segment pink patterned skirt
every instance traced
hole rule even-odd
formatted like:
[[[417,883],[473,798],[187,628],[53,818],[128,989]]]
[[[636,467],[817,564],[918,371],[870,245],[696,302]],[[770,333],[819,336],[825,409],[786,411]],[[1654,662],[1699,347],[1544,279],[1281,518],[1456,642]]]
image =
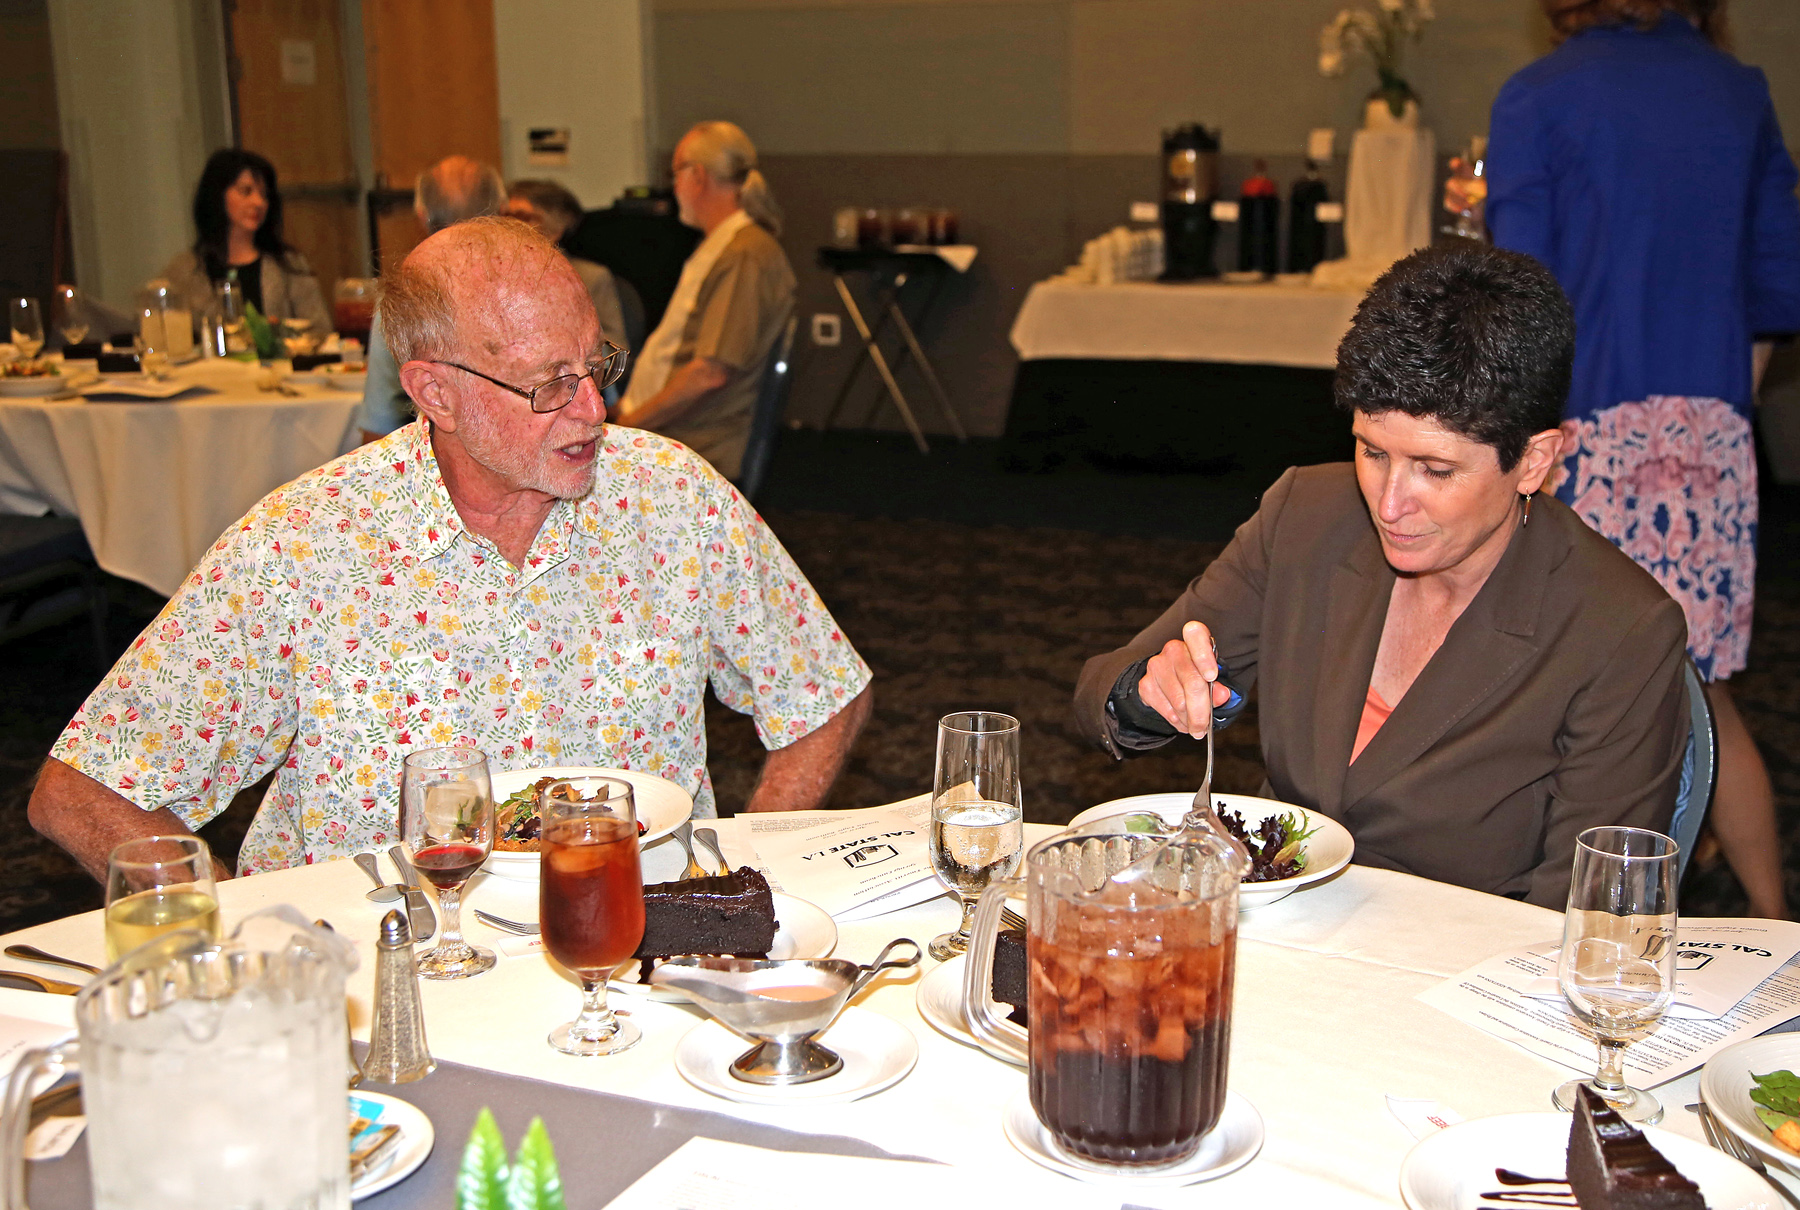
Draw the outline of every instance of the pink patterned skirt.
[[[1599,411],[1589,418],[1564,421],[1564,460],[1552,480],[1557,494],[1589,524],[1652,574],[1684,609],[1689,632],[1688,648],[1704,680],[1722,679],[1745,667],[1752,623],[1758,496],[1753,438],[1749,420],[1726,402],[1707,398],[1653,396],[1642,402],[1624,403]]]

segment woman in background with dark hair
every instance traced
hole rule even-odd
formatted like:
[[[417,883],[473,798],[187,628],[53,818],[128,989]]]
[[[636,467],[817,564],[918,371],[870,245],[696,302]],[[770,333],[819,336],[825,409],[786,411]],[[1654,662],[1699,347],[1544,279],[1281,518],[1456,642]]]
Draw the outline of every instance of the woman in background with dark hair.
[[[1373,284],[1339,347],[1334,396],[1351,418],[1356,461],[1287,471],[1223,552],[1166,612],[1124,647],[1086,662],[1075,695],[1077,726],[1117,757],[1204,735],[1256,683],[1266,796],[1312,808],[1342,822],[1356,838],[1355,861],[1559,908],[1566,905],[1576,836],[1587,827],[1621,824],[1666,829],[1675,803],[1685,743],[1681,610],[1645,572],[1539,489],[1555,461],[1575,339],[1569,304],[1544,266],[1524,256],[1465,241],[1406,257]]]
[[[177,255],[163,272],[177,294],[197,314],[212,304],[214,287],[234,271],[246,298],[271,321],[293,318],[310,320],[315,334],[331,331],[331,319],[315,275],[303,256],[283,241],[282,208],[274,166],[259,154],[235,149],[222,149],[211,156],[197,185],[193,208],[197,238],[192,248]]]
[[[1690,653],[1706,681],[1719,737],[1718,782],[1711,815],[1714,833],[1758,916],[1788,915],[1769,775],[1724,683],[1746,665],[1752,619],[1758,501],[1751,417],[1770,338],[1800,330],[1800,206],[1795,199],[1796,170],[1784,145],[1764,75],[1727,54],[1724,0],[1541,0],[1562,45],[1509,80],[1496,99],[1490,126],[1488,216],[1496,245],[1533,255],[1550,267],[1574,305],[1578,336],[1561,465],[1551,484],[1581,518],[1647,568],[1684,608]]]

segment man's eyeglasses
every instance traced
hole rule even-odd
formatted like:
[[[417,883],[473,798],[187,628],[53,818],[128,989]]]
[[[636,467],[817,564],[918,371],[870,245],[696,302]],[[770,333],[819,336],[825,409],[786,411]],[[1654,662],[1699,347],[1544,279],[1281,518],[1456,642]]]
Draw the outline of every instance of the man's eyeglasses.
[[[445,361],[439,363],[461,370],[527,399],[533,412],[543,414],[558,411],[572,403],[582,382],[591,378],[599,392],[618,381],[625,369],[628,352],[609,342],[604,342],[602,355],[598,361],[588,362],[587,373],[562,375],[529,389],[514,386],[460,363]]]

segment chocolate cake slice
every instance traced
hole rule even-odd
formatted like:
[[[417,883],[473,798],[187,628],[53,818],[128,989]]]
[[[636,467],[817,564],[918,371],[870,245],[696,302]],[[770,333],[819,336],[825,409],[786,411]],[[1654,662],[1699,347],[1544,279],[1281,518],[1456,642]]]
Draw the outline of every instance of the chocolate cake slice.
[[[1027,995],[1028,975],[1025,933],[1021,930],[1002,930],[997,934],[991,994],[996,1002],[1013,1006],[1008,1018],[1022,1026],[1027,1026]]]
[[[710,955],[755,958],[767,957],[778,928],[770,885],[761,873],[751,867],[742,867],[728,874],[649,885],[644,888],[645,928],[643,940],[634,956],[642,960],[642,976],[647,978],[653,960],[678,955]]]
[[[1572,1119],[1567,1158],[1567,1177],[1581,1210],[1707,1210],[1698,1186],[1680,1173],[1637,1128],[1624,1120],[1604,1099],[1584,1086]]]

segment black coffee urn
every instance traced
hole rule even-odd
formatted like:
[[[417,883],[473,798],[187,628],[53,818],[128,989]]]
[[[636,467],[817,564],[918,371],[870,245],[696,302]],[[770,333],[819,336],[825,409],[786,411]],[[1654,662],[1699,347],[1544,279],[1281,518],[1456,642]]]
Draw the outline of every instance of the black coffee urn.
[[[1217,196],[1217,157],[1220,147],[1220,132],[1190,122],[1164,134],[1162,144],[1164,170],[1162,212],[1166,268],[1160,280],[1178,281],[1217,276],[1214,255],[1215,224],[1210,211]]]
[[[1309,158],[1304,176],[1295,182],[1291,191],[1289,232],[1286,267],[1288,273],[1309,273],[1326,258],[1328,228],[1317,217],[1317,205],[1329,201],[1329,191],[1320,174],[1317,163]]]

